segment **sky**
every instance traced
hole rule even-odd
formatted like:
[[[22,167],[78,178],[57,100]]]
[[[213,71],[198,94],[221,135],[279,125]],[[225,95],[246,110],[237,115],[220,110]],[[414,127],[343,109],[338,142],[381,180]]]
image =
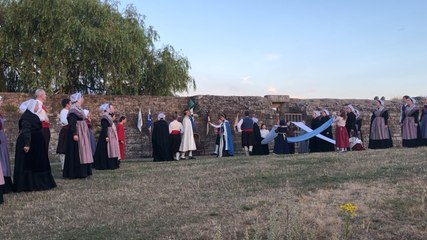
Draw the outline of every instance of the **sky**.
[[[196,81],[197,89],[179,95],[185,96],[202,95],[228,95],[247,96],[288,95],[294,98],[338,98],[371,99],[375,96],[384,96],[388,99],[405,95],[416,96],[427,96],[427,0],[215,0],[120,0],[119,9],[125,8],[128,4],[132,4],[140,14],[145,15],[145,24],[154,28],[160,36],[160,41],[155,45],[159,47],[171,45],[191,62],[190,74]]]

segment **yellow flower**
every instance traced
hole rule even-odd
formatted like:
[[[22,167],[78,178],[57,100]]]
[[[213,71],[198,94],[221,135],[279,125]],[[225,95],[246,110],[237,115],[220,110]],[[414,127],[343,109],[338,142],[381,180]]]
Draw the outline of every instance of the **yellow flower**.
[[[350,215],[353,217],[356,216],[356,213],[355,213],[358,208],[356,207],[358,206],[356,206],[351,203],[344,203],[346,204],[342,204],[340,207],[341,210]]]

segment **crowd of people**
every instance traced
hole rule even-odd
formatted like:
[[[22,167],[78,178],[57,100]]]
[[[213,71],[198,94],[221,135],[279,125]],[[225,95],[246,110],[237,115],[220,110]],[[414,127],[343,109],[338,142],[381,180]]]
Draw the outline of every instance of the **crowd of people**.
[[[84,98],[82,94],[76,93],[61,101],[62,109],[59,114],[58,122],[61,126],[56,151],[61,163],[62,175],[64,179],[86,178],[92,174],[92,170],[116,169],[120,167],[120,160],[124,159],[125,140],[124,133],[125,116],[117,117],[114,106],[110,103],[104,103],[99,107],[101,118],[100,123],[101,127],[97,141],[92,127],[91,112],[84,108]],[[44,90],[38,89],[35,93],[35,98],[23,102],[19,108],[22,114],[18,123],[19,133],[16,143],[13,177],[4,129],[4,118],[0,111],[0,203],[3,203],[3,194],[11,192],[21,192],[47,190],[56,187],[49,160],[50,123],[47,110],[44,104],[47,95]],[[270,154],[269,145],[262,142],[273,130],[275,134],[273,154],[295,154],[295,144],[287,139],[295,136],[295,127],[284,119],[280,119],[275,127],[270,132],[266,125],[253,116],[249,111],[245,111],[245,116],[232,127],[224,114],[220,114],[217,123],[207,122],[208,126],[214,128],[216,133],[215,150],[213,154],[219,157],[229,157],[234,155],[233,130],[241,133],[241,146],[246,156]],[[300,142],[299,152],[357,151],[366,149],[363,142],[361,113],[350,104],[339,111],[331,113],[326,109],[312,112],[311,129],[316,129],[333,119],[333,125],[329,126],[315,137]],[[187,159],[194,159],[193,152],[197,149],[193,131],[194,122],[190,110],[184,109],[182,122],[176,111],[170,124],[166,120],[166,116],[162,111],[158,115],[158,119],[153,125],[151,137],[153,161],[169,161]],[[422,108],[417,107],[415,98],[404,96],[399,119],[403,147],[414,147],[427,145],[427,95],[424,99],[424,104]],[[389,126],[389,116],[384,99],[374,98],[375,109],[373,109],[370,124],[368,149],[381,149],[393,147],[392,135]],[[4,99],[0,95],[0,107]],[[335,134],[332,133],[335,125]]]

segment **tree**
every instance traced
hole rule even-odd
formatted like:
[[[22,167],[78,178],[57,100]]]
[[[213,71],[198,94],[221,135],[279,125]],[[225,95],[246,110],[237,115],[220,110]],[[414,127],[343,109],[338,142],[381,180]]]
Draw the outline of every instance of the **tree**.
[[[0,87],[9,91],[31,91],[40,87],[52,92],[72,93],[79,90],[84,93],[146,95],[170,95],[180,92],[187,91],[191,87],[195,88],[195,81],[189,74],[190,65],[188,59],[169,46],[156,50],[154,44],[159,38],[157,32],[151,27],[145,27],[144,18],[133,6],[128,6],[121,14],[118,10],[117,2],[92,0],[0,0],[0,63],[1,69],[4,74],[0,74],[5,81]]]

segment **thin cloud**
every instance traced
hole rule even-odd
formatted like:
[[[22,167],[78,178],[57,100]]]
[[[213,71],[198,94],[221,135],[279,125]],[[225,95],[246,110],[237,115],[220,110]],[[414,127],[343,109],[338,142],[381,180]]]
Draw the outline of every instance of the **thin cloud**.
[[[251,79],[251,77],[249,76],[245,76],[247,77],[243,77],[241,83],[249,85],[253,85],[254,83]]]
[[[267,61],[275,61],[279,60],[282,56],[281,54],[271,53],[273,54],[268,54],[264,56],[264,60]]]

